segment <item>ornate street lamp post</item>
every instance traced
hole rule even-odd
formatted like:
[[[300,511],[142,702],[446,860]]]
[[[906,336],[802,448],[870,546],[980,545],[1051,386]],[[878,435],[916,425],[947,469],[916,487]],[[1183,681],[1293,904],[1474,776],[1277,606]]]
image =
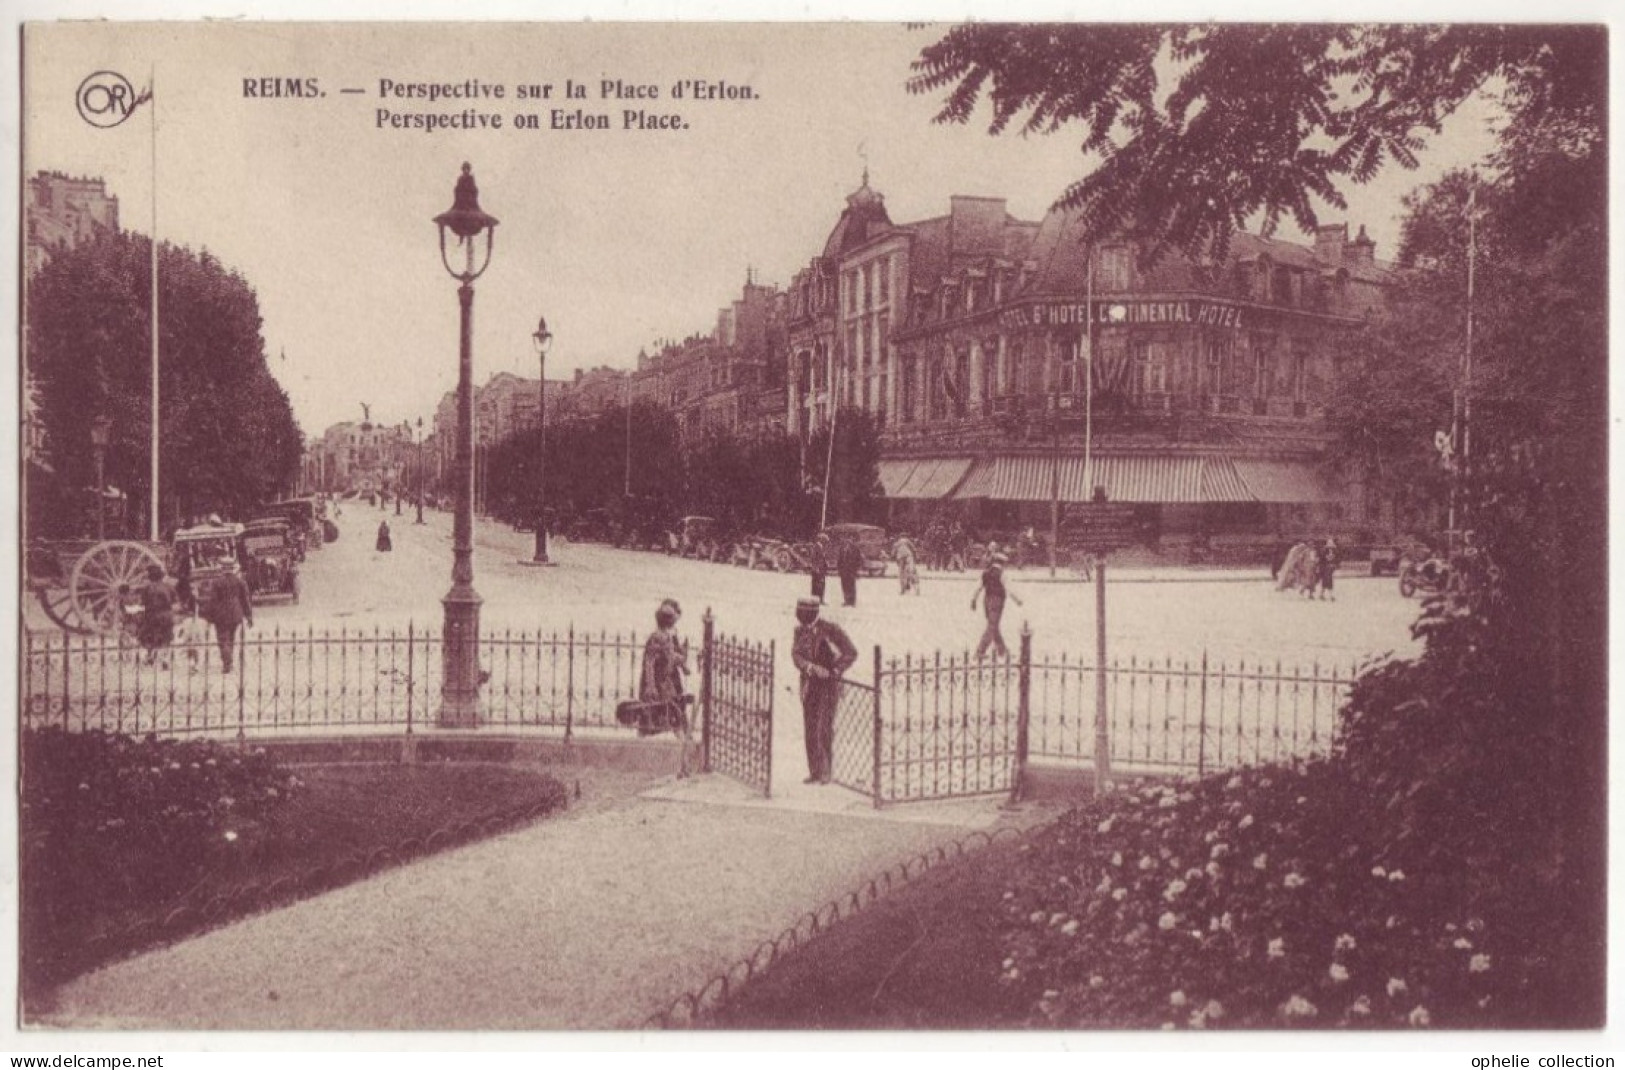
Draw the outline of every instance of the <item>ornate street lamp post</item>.
[[[433,219],[438,228],[443,266],[459,282],[460,334],[458,376],[452,586],[443,599],[443,682],[439,724],[443,727],[474,727],[479,720],[479,625],[481,600],[474,588],[472,535],[473,493],[472,319],[474,291],[472,284],[489,266],[497,219],[479,209],[477,185],[466,161],[456,184],[453,207]],[[466,253],[461,270],[453,267],[447,254],[447,230],[454,234]],[[483,231],[487,238],[484,258],[476,270],[476,239]]]
[[[105,539],[105,480],[104,467],[106,450],[109,444],[112,421],[110,417],[103,415],[96,418],[92,424],[90,433],[93,448],[96,478],[96,519],[98,540]]]
[[[546,523],[545,477],[546,467],[545,360],[554,337],[549,332],[545,317],[540,317],[537,329],[532,336],[532,341],[539,358],[539,375],[538,398],[539,432],[534,552],[532,560],[526,564],[537,566],[551,565],[548,552],[548,539]]]

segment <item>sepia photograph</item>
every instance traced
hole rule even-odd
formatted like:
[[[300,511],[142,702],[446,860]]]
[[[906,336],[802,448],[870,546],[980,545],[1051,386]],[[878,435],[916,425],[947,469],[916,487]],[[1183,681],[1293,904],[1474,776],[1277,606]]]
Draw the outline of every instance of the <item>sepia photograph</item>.
[[[5,1047],[43,1051],[138,1032],[195,1047],[222,1035],[468,1033],[752,1036],[977,1033],[1120,1042],[1205,1029],[1337,1050],[1352,1032],[1416,1047],[1463,1032],[1567,1066],[1611,1066],[1608,1012],[1608,25],[1573,22],[144,21],[37,19],[19,25],[16,296],[14,848],[3,852],[17,999]]]

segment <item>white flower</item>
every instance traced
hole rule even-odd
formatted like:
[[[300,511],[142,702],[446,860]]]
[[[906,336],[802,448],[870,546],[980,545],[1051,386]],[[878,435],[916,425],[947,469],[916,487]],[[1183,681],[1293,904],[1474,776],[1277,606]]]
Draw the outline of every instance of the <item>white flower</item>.
[[[1222,931],[1230,932],[1233,931],[1233,916],[1230,912],[1226,912],[1220,917],[1219,926]]]
[[[1347,967],[1340,963],[1333,963],[1329,969],[1329,975],[1334,982],[1340,983],[1349,980],[1350,975]]]
[[[1268,957],[1272,959],[1284,957],[1286,953],[1284,938],[1278,937],[1271,939],[1267,946],[1267,951]]]
[[[1119,867],[1123,866],[1123,858],[1121,852],[1115,852],[1110,863],[1114,866]]]
[[[1206,1018],[1201,1010],[1192,1012],[1187,1022],[1188,1028],[1200,1030],[1205,1029],[1206,1025]]]
[[[1008,890],[1004,893],[1003,898],[1005,900],[1010,900],[1014,898],[1015,893],[1011,890]]]
[[[1170,994],[1169,1001],[1171,1005],[1177,1008],[1182,1008],[1186,1006],[1188,1001],[1185,993],[1181,990],[1176,990]]]
[[[1318,1015],[1318,1010],[1313,1004],[1303,997],[1298,995],[1294,995],[1282,1006],[1281,1011],[1287,1018],[1300,1017],[1314,1017]]]
[[[1115,888],[1112,893],[1112,898],[1116,901],[1121,902],[1127,897],[1127,890],[1124,888]]]
[[[1484,927],[1484,922],[1478,918],[1473,918],[1467,922],[1466,927],[1468,931],[1476,933],[1483,931]]]
[[[1383,866],[1374,866],[1371,872],[1372,876],[1379,879],[1384,879],[1387,875],[1387,873]]]
[[[1094,890],[1098,894],[1103,894],[1110,891],[1112,887],[1112,883],[1109,874],[1103,876],[1101,880]]]
[[[1255,869],[1264,870],[1267,866],[1267,853],[1261,853],[1254,858],[1252,865]]]
[[[1173,929],[1177,924],[1177,916],[1172,912],[1165,912],[1159,919],[1159,929],[1166,931]]]
[[[1220,1002],[1215,999],[1210,999],[1202,1010],[1202,1014],[1207,1018],[1212,1019],[1222,1019],[1225,1014],[1225,1010]]]
[[[1221,842],[1214,845],[1210,853],[1210,858],[1216,860],[1224,857],[1231,852],[1230,846],[1226,843]]]
[[[1187,883],[1183,880],[1176,879],[1167,886],[1163,894],[1165,901],[1171,902],[1178,898],[1188,887]]]
[[[1105,979],[1102,975],[1094,974],[1089,978],[1089,987],[1093,989],[1105,986]]]
[[[1198,868],[1193,867],[1186,871],[1185,878],[1188,882],[1200,879],[1203,875],[1203,870]]]
[[[1015,965],[1015,961],[1013,957],[1007,957],[1002,964],[1002,968],[1007,970],[1011,968]]]
[[[1393,998],[1408,991],[1408,987],[1406,983],[1403,979],[1391,977],[1387,983],[1386,990],[1389,997]]]
[[[1452,946],[1456,949],[1461,950],[1470,950],[1473,946],[1470,940],[1464,937],[1459,937],[1454,941]]]
[[[1491,955],[1484,953],[1477,953],[1472,956],[1469,965],[1469,972],[1474,973],[1488,972],[1491,967]]]
[[[1419,1005],[1410,1012],[1408,1017],[1409,1025],[1420,1028],[1429,1026],[1431,1021],[1429,1013],[1424,1006]]]
[[[1112,831],[1114,819],[1109,817],[1100,823],[1097,827],[1097,832],[1101,834],[1107,834]]]
[[[1178,798],[1171,793],[1163,796],[1158,803],[1159,808],[1164,809],[1172,808],[1178,804]]]
[[[1334,950],[1340,951],[1347,950],[1353,950],[1357,946],[1355,938],[1351,934],[1345,933],[1338,936],[1334,943]]]
[[[1053,927],[1058,925],[1065,919],[1066,915],[1059,913],[1055,913],[1050,916],[1048,924]]]
[[[1029,916],[1029,921],[1035,924],[1041,923],[1046,920],[1046,915],[1041,911],[1034,911]]]
[[[1388,874],[1388,879],[1392,882],[1397,882],[1405,880],[1405,874],[1400,870],[1397,869],[1392,871]]]
[[[1294,889],[1302,886],[1307,883],[1306,879],[1297,873],[1293,872],[1287,874],[1283,880],[1284,886],[1290,889]]]
[[[1303,796],[1299,796],[1296,801],[1297,805],[1304,805],[1307,801],[1307,797]]]
[[[1211,878],[1216,880],[1221,875],[1221,869],[1217,862],[1209,862],[1206,867],[1206,874]]]
[[[90,788],[87,782],[81,782],[78,787],[78,790],[84,792],[89,792]]]
[[[1235,790],[1241,787],[1243,782],[1241,775],[1233,775],[1226,784],[1226,790]]]
[[[1067,936],[1074,936],[1079,931],[1080,923],[1075,919],[1069,921],[1061,927],[1061,932]]]
[[[235,842],[238,838],[238,834],[234,831],[228,830],[224,833],[224,837],[227,842]]]
[[[1139,862],[1139,868],[1143,871],[1148,870],[1155,867],[1156,863],[1149,855],[1144,855]]]
[[[1242,818],[1238,824],[1239,829],[1244,830],[1252,826],[1254,822],[1254,818],[1252,814],[1247,814]]]
[[[1362,995],[1355,1000],[1350,1009],[1352,1014],[1359,1016],[1369,1016],[1372,1010],[1371,1003],[1369,996]]]

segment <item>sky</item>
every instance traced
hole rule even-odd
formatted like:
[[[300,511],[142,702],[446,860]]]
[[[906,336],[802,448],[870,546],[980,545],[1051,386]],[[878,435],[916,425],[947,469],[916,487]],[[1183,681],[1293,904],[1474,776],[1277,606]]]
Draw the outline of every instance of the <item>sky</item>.
[[[938,96],[906,93],[909,64],[935,31],[887,24],[346,23],[60,23],[31,25],[24,36],[23,168],[105,178],[127,229],[151,232],[155,163],[157,231],[163,239],[211,252],[258,291],[268,357],[307,435],[361,416],[364,401],[379,423],[430,417],[440,397],[455,386],[458,334],[456,284],[441,267],[433,216],[449,208],[461,163],[472,163],[484,209],[499,218],[491,266],[475,285],[475,382],[502,371],[536,375],[530,335],[543,315],[556,339],[547,359],[549,379],[602,364],[626,368],[653,340],[709,331],[748,275],[782,287],[820,248],[866,168],[896,223],[946,214],[952,194],[1006,197],[1011,214],[1036,221],[1084,165],[1073,134],[989,137],[984,124],[934,126]],[[1383,258],[1396,251],[1403,194],[1491,151],[1491,105],[1475,101],[1431,139],[1418,171],[1386,170],[1376,183],[1344,190],[1350,206],[1321,220],[1366,226]],[[95,70],[119,71],[138,89],[152,85],[155,103],[108,130],[89,126],[74,106],[79,85]],[[466,107],[503,116],[503,129],[423,131],[380,126],[378,113],[456,113]],[[430,102],[397,94],[388,83],[504,86],[506,98]],[[679,79],[750,87],[753,100],[671,100]],[[245,96],[244,79],[315,80],[320,98]],[[553,108],[608,115],[610,131],[550,130]],[[682,116],[686,130],[623,130],[626,109]],[[604,99],[603,80],[657,88],[660,99]],[[520,85],[553,85],[549,101],[516,100]],[[586,100],[562,100],[567,79],[589,87]],[[538,116],[543,129],[516,129],[518,113]]]

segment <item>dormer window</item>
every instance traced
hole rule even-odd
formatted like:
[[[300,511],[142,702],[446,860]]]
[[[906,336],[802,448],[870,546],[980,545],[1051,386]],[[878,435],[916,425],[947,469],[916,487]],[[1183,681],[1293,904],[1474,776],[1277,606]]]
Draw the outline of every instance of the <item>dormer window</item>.
[[[1124,291],[1132,288],[1132,251],[1129,247],[1121,245],[1103,247],[1100,253],[1097,284],[1100,289],[1108,291]]]

